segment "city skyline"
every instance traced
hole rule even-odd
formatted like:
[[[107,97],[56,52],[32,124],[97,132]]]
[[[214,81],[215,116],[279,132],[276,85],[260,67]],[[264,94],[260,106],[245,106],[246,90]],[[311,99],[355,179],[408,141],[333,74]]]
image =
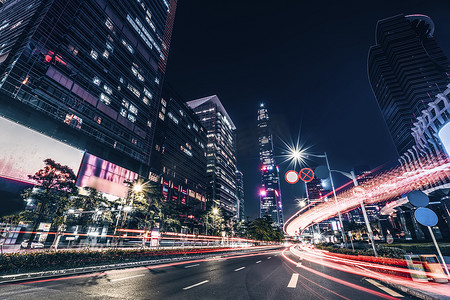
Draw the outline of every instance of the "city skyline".
[[[346,5],[335,3],[329,4],[329,9],[323,11],[321,5],[312,3],[302,4],[287,0],[282,7],[263,2],[257,7],[248,3],[241,3],[238,11],[232,2],[213,6],[201,1],[194,4],[180,3],[174,30],[174,40],[169,61],[167,80],[177,88],[183,98],[188,99],[205,96],[209,93],[218,94],[238,128],[238,168],[245,174],[246,214],[253,217],[258,217],[258,159],[253,150],[257,145],[255,128],[256,122],[248,122],[255,106],[263,101],[270,111],[274,127],[274,150],[277,157],[284,149],[282,141],[296,141],[299,134],[301,142],[311,147],[310,152],[319,154],[327,151],[332,168],[347,170],[359,165],[368,165],[372,168],[388,163],[396,163],[397,154],[371,88],[367,72],[367,60],[369,48],[375,44],[375,30],[378,21],[400,14],[426,14],[434,21],[436,28],[434,36],[446,55],[450,55],[450,21],[444,12],[450,5],[445,1],[436,1],[432,3],[406,1],[367,3],[352,1]],[[286,218],[297,210],[294,199],[304,195],[304,187],[299,184],[289,185],[281,179]],[[195,44],[203,45],[203,40],[208,40],[208,47],[196,48],[194,52],[188,45]],[[280,174],[284,176],[289,164],[280,164]],[[337,185],[345,183],[347,179],[336,175]],[[196,84],[192,84],[186,77],[195,78]],[[236,45],[240,45],[240,51],[231,50]],[[211,8],[216,14],[204,14]],[[277,38],[267,40],[268,35]],[[310,13],[298,13],[305,10]]]

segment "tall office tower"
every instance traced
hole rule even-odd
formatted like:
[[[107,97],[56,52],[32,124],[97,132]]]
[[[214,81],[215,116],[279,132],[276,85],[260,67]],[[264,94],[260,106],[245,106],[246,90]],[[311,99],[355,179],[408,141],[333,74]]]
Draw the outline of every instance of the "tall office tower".
[[[234,132],[236,128],[224,107],[217,96],[211,96],[187,102],[187,105],[194,110],[200,121],[207,131],[208,142],[207,147],[207,174],[209,182],[209,186],[207,194],[213,205],[220,206],[231,216],[237,218],[237,201],[236,170],[236,155],[235,134]]]
[[[1,115],[93,155],[144,177],[148,176],[152,143],[160,98],[177,0],[131,0],[127,1],[111,0],[21,0],[6,2],[0,9],[0,109]]]
[[[439,93],[445,90],[449,80],[450,68],[448,60],[433,36],[435,27],[433,21],[426,15],[398,15],[378,21],[376,31],[376,45],[370,48],[368,56],[368,74],[371,86],[398,152],[400,156],[414,145],[414,139],[411,133],[412,121],[416,115],[420,115],[423,110],[428,108],[427,104]]]
[[[274,159],[273,148],[273,140],[269,122],[269,116],[266,108],[261,104],[259,109],[257,118],[259,150],[262,178],[262,187],[260,191],[260,216],[269,215],[276,226],[282,227],[284,223],[279,176],[279,171]]]
[[[244,198],[244,191],[243,178],[243,174],[240,170],[236,170],[236,176],[237,196],[237,215],[238,221],[244,221],[245,219]]]
[[[206,209],[206,190],[208,185],[206,168],[207,162],[207,133],[194,113],[176,93],[172,88],[165,84],[163,89],[160,109],[158,116],[151,159],[152,173],[159,176],[152,176],[156,180],[160,180],[162,187],[162,193],[165,198],[178,204],[183,212],[179,219],[184,224],[194,223],[194,225],[200,225],[195,217],[197,212]]]

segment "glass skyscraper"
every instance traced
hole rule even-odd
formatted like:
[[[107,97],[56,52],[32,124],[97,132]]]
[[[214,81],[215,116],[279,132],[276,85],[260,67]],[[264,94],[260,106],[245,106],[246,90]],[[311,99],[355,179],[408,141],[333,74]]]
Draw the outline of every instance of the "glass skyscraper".
[[[371,86],[392,137],[395,146],[399,155],[403,154],[415,144],[411,131],[413,120],[424,110],[428,108],[428,103],[432,102],[436,95],[445,90],[449,80],[450,68],[448,60],[433,36],[435,27],[433,21],[426,15],[398,15],[378,21],[376,29],[376,44],[370,48],[368,56],[368,74]]]
[[[188,106],[193,109],[203,126],[207,131],[208,144],[207,145],[207,177],[209,181],[209,185],[207,191],[208,199],[215,205],[224,209],[231,217],[238,218],[237,204],[236,167],[236,148],[235,133],[236,127],[219,99],[216,95],[211,96],[187,102]]]
[[[133,171],[144,177],[149,175],[152,143],[169,48],[177,0],[134,0],[124,1],[88,0],[84,1],[66,0],[8,0],[0,9],[0,70],[1,114],[6,117],[73,146]]]
[[[269,123],[269,116],[267,110],[262,103],[258,111],[257,122],[258,130],[259,152],[260,162],[262,177],[262,186],[259,192],[260,198],[260,216],[269,215],[276,226],[283,227],[284,222],[280,186],[279,171],[274,159],[273,146],[273,139]]]

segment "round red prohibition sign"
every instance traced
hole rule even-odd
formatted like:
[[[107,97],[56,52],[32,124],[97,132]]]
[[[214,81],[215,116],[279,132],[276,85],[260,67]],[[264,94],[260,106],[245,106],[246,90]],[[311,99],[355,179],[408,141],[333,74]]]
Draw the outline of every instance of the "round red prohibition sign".
[[[304,168],[300,170],[299,175],[300,179],[305,182],[309,182],[313,180],[314,178],[314,173],[312,169],[308,168]]]
[[[299,179],[299,176],[297,172],[293,170],[289,170],[291,171],[286,172],[285,177],[285,179],[288,183],[293,184],[297,183]]]

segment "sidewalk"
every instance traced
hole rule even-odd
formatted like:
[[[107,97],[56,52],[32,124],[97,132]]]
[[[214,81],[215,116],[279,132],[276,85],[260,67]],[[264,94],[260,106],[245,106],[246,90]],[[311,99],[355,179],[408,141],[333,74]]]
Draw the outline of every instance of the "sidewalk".
[[[433,300],[450,299],[450,279],[448,283],[443,283],[425,282],[425,283],[406,280],[402,281],[398,279],[396,282],[385,280],[380,279],[383,283],[403,292],[409,295],[425,300]],[[450,270],[450,256],[444,256],[445,263]]]

